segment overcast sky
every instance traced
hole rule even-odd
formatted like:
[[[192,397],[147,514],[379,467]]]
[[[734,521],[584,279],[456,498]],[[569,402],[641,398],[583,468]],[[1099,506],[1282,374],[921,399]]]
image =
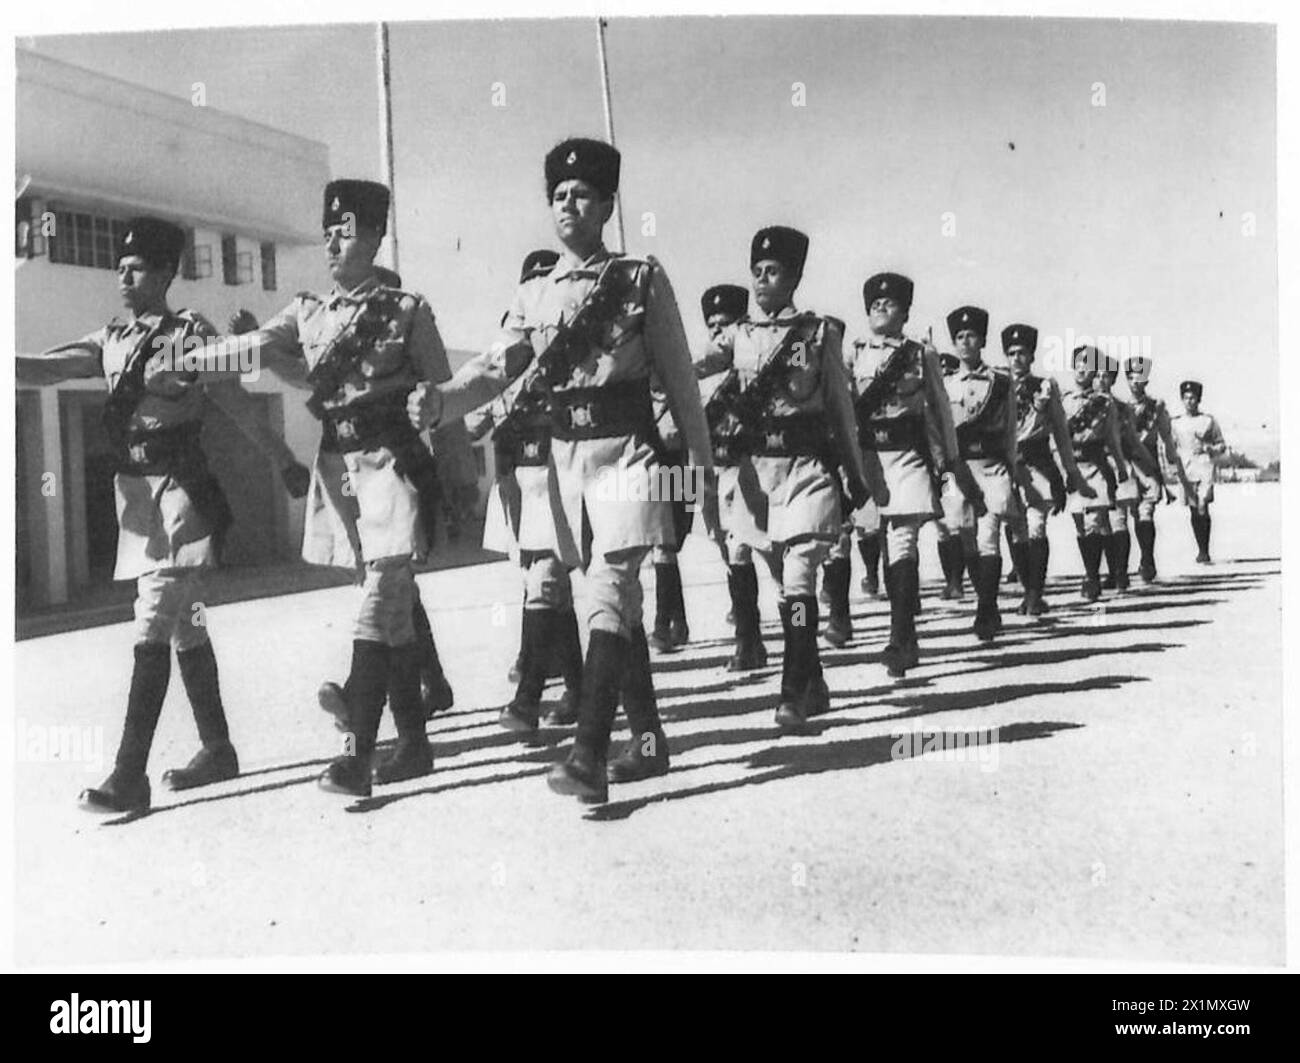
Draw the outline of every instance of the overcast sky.
[[[846,318],[852,335],[864,327],[860,286],[877,269],[906,271],[918,284],[910,331],[945,341],[943,315],[962,302],[988,307],[994,329],[1025,320],[1062,344],[1079,335],[1132,336],[1157,359],[1153,391],[1174,400],[1179,379],[1200,377],[1232,443],[1271,451],[1278,410],[1274,32],[1267,26],[1001,18],[611,19],[607,36],[629,251],[659,257],[674,283],[692,341],[703,342],[697,297],[712,282],[747,280],[749,237],[761,224],[794,224],[813,238],[799,305]],[[391,25],[399,233],[403,279],[429,297],[449,346],[476,349],[490,339],[527,250],[552,244],[541,173],[543,153],[562,136],[604,134],[593,22],[559,20]],[[189,99],[193,82],[204,82],[208,105],[326,142],[336,176],[380,177],[373,26],[333,26],[35,38],[44,53]]]

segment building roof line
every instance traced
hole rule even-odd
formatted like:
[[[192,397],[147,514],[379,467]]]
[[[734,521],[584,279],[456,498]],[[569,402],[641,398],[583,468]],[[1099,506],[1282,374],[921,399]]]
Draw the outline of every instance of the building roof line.
[[[318,233],[312,229],[292,230],[272,221],[254,218],[240,219],[214,212],[199,212],[183,208],[174,203],[144,198],[128,199],[117,193],[88,186],[73,186],[43,179],[39,173],[32,175],[26,194],[48,200],[72,200],[70,207],[78,206],[78,200],[89,209],[99,207],[131,214],[147,214],[198,227],[223,229],[252,238],[268,239],[288,245],[309,245],[318,242]]]
[[[75,87],[64,82],[41,77],[39,67],[43,64],[55,66],[82,79],[88,77],[102,80],[135,94],[151,98],[174,110],[179,105],[208,116],[197,120],[212,125],[236,125],[269,134],[279,141],[292,141],[302,146],[302,151],[294,153],[304,157],[317,155],[322,151],[328,154],[328,144],[230,112],[205,105],[197,106],[184,98],[46,55],[34,49],[19,47],[17,79],[19,83],[25,80],[100,104],[106,103],[102,96]],[[125,104],[120,100],[113,100],[114,104],[131,113],[148,114],[152,117],[162,118],[191,130],[196,128],[193,122],[187,123],[155,111],[149,112]]]

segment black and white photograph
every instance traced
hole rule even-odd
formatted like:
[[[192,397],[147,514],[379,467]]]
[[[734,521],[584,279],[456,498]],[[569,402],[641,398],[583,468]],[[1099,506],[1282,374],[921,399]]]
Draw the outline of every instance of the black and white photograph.
[[[12,950],[18,972],[291,963],[302,970],[513,955],[635,971],[652,955],[738,969],[857,962],[952,967],[1283,971],[1288,962],[1283,609],[1282,366],[1279,161],[1278,13],[1244,8],[1119,18],[1107,10],[802,14],[701,8],[690,12],[326,7],[187,13],[182,24],[159,5],[148,21],[15,28],[12,478]]]

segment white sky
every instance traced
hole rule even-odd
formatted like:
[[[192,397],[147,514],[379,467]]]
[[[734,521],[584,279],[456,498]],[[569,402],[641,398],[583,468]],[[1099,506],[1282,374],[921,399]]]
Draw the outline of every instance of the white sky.
[[[1272,27],[1235,24],[1015,19],[732,18],[612,19],[607,34],[629,251],[658,256],[674,283],[692,341],[703,342],[697,297],[709,283],[746,280],[749,237],[761,224],[788,223],[811,233],[812,249],[799,303],[863,327],[860,287],[871,271],[896,268],[918,282],[911,331],[933,329],[943,348],[943,314],[967,301],[990,309],[993,331],[1017,319],[1067,343],[1078,334],[1137,337],[1157,360],[1153,391],[1174,400],[1178,380],[1192,375],[1206,382],[1206,407],[1220,417],[1230,442],[1263,457],[1276,456],[1278,348],[1275,37]],[[542,186],[541,157],[560,137],[603,134],[593,21],[395,23],[391,26],[399,231],[404,282],[428,295],[449,346],[475,349],[489,341],[527,250],[552,243]],[[353,25],[36,38],[41,52],[182,97],[202,80],[208,105],[326,142],[336,176],[380,177],[373,27]],[[805,86],[805,106],[793,105],[795,82]],[[493,106],[495,85],[504,86],[505,106]]]

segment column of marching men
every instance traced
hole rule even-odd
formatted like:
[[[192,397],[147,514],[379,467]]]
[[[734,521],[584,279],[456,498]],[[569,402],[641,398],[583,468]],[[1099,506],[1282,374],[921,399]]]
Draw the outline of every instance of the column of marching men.
[[[547,201],[561,250],[530,253],[495,341],[453,375],[428,302],[374,262],[386,233],[390,191],[376,182],[337,179],[325,187],[322,220],[331,291],[302,293],[265,325],[239,313],[222,336],[195,311],[171,309],[166,297],[184,249],[184,231],[158,218],[132,220],[118,247],[118,285],[127,316],[72,342],[17,361],[19,383],[45,386],[76,377],[102,378],[109,392],[103,420],[115,452],[119,536],[115,579],[137,579],[132,670],[123,731],[112,774],[79,798],[90,812],[141,813],[152,803],[147,764],[175,653],[201,742],[191,762],[162,776],[173,791],[205,786],[239,775],[206,626],[191,621],[232,515],[204,453],[200,429],[210,402],[219,405],[280,470],[289,493],[306,499],[303,558],[353,571],[360,589],[347,677],[322,683],[317,698],[344,734],[343,750],[319,776],[321,789],[356,797],[434,771],[427,721],[454,703],[414,575],[429,554],[439,501],[453,469],[472,470],[468,444],[491,430],[496,470],[484,546],[508,552],[520,568],[523,602],[514,696],[497,716],[501,726],[529,737],[545,725],[576,728],[572,744],[547,777],[553,791],[605,802],[609,786],[668,773],[671,754],[657,708],[649,649],[671,654],[690,640],[677,553],[695,518],[724,564],[735,640],[727,671],[765,668],[756,559],[777,587],[783,666],[774,719],[781,733],[799,733],[831,706],[817,639],[840,648],[853,638],[849,599],[854,542],[865,565],[864,592],[888,595],[890,623],[883,661],[893,678],[918,665],[919,529],[936,520],[945,599],[961,599],[965,573],[976,594],[972,631],[981,642],[998,638],[1005,533],[1026,616],[1047,611],[1048,517],[1069,510],[1077,528],[1085,602],[1127,587],[1132,538],[1137,538],[1141,580],[1154,581],[1155,505],[1170,500],[1160,453],[1182,486],[1201,563],[1208,563],[1215,458],[1227,448],[1194,380],[1181,384],[1184,411],[1174,417],[1147,389],[1151,359],[1116,361],[1090,345],[1074,350],[1072,388],[1033,373],[1039,332],[1020,322],[1000,330],[1006,370],[985,362],[989,311],[965,304],[946,315],[952,355],[907,335],[914,281],[893,271],[874,274],[862,286],[867,332],[849,341],[843,320],[797,308],[795,298],[810,250],[808,236],[784,225],[760,228],[749,245],[750,288],[720,283],[700,299],[709,344],[693,361],[669,277],[656,260],[611,253],[602,242],[620,180],[620,153],[596,139],[560,142],[543,161]],[[310,472],[258,419],[237,378],[242,348],[303,394],[322,431]],[[649,557],[655,576],[654,623],[647,635],[640,573]],[[386,703],[399,738],[382,759],[375,743]],[[621,703],[632,736],[611,758],[610,734]],[[561,700],[543,712],[545,682],[563,677]],[[1132,401],[1111,393],[1122,369]]]

